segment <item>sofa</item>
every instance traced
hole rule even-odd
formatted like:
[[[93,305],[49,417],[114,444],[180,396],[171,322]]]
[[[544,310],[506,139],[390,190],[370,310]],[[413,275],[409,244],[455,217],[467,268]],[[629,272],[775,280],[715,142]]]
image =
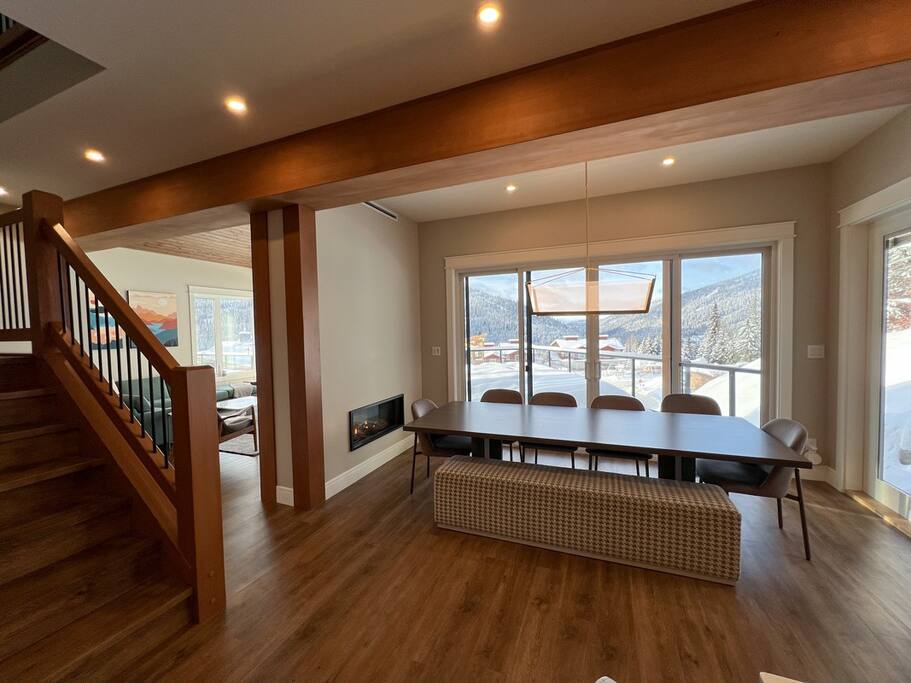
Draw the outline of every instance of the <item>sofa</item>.
[[[138,379],[122,380],[116,383],[117,388],[136,419],[144,425],[150,437],[154,432],[156,445],[164,451],[166,436],[168,443],[168,450],[173,443],[173,430],[170,413],[171,399],[168,387],[155,376],[150,383],[149,378],[143,377],[141,388]],[[255,415],[252,408],[241,410],[228,409],[223,411],[216,406],[219,425],[219,441],[222,442],[249,433],[253,434],[255,444],[257,440]],[[242,396],[256,396],[256,386],[248,383],[225,383],[216,385],[215,392],[216,403]]]

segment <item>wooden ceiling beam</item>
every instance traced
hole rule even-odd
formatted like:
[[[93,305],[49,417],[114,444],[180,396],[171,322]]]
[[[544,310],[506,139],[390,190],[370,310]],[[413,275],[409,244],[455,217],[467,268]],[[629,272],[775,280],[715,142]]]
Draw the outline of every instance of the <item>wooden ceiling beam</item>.
[[[911,23],[911,3],[893,0],[760,0],[420,99],[145,178],[65,202],[67,229],[77,237],[237,204],[252,207],[264,197],[332,204],[334,200],[321,198],[320,186],[342,187],[348,200],[362,198],[367,185],[356,180],[399,174],[426,164],[459,165],[460,159],[524,144],[529,155],[539,153],[534,144],[553,138],[618,125],[679,110],[698,111],[700,106],[716,105],[715,118],[759,129],[762,121],[747,121],[737,105],[716,109],[720,102],[738,102],[738,98],[833,78],[911,60],[911,46],[906,29]],[[787,104],[797,121],[801,119],[800,98]],[[718,137],[702,120],[702,137]]]

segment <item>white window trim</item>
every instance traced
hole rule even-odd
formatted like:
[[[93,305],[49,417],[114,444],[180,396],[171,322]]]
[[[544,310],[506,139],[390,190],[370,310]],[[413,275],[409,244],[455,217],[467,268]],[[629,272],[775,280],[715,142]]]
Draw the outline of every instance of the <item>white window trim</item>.
[[[792,412],[794,284],[794,259],[795,221],[782,222],[594,242],[589,245],[590,256],[594,259],[627,259],[650,260],[665,258],[670,254],[688,254],[728,248],[771,248],[770,349],[772,400],[768,410],[771,416],[790,417]],[[463,392],[461,359],[464,330],[461,278],[467,273],[490,271],[520,270],[582,262],[586,255],[586,244],[573,244],[561,246],[445,257],[444,261],[446,296],[448,392],[449,400],[461,400]]]
[[[911,219],[911,176],[839,210],[839,226],[838,343],[836,401],[836,456],[834,486],[840,490],[870,491],[872,487],[865,486],[870,433],[867,395],[872,381],[880,381],[869,370],[875,365],[870,340],[871,303],[869,256],[870,236],[875,227],[890,223],[899,226]],[[900,496],[884,503],[896,511],[901,503]],[[904,504],[911,505],[911,497]],[[861,325],[858,320],[869,323]]]
[[[196,363],[197,350],[196,335],[196,312],[193,298],[197,295],[232,298],[246,298],[253,299],[253,292],[249,290],[222,288],[216,288],[204,286],[187,285],[190,315],[190,333],[191,355],[192,363]],[[243,372],[227,375],[219,375],[216,367],[216,383],[222,382],[251,380],[256,378],[254,361],[254,370],[248,373]],[[217,336],[216,347],[216,357],[221,355],[220,343]]]

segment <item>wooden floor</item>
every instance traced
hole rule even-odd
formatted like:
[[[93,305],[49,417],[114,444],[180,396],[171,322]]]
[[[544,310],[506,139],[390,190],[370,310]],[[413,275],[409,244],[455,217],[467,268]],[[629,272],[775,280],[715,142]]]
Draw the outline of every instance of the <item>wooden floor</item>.
[[[222,455],[228,585],[228,614],[212,623],[192,628],[134,670],[135,680],[410,681],[593,681],[606,674],[621,683],[645,681],[756,681],[762,669],[805,681],[907,681],[911,675],[911,542],[853,501],[822,484],[807,484],[814,561],[804,561],[796,503],[785,501],[785,531],[777,529],[774,501],[733,497],[743,514],[743,579],[733,588],[433,528],[431,488],[421,475],[414,496],[408,496],[410,455],[403,455],[331,499],[320,511],[299,514],[286,507],[266,515],[259,505],[255,458]],[[629,463],[602,463],[603,468],[629,471]]]

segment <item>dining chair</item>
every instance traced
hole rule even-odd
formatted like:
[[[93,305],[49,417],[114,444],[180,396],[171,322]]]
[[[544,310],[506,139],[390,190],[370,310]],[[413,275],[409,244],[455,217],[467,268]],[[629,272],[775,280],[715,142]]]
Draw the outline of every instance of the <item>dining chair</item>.
[[[680,413],[714,415],[721,416],[721,409],[717,402],[711,397],[691,394],[676,393],[665,396],[661,404],[661,411],[669,413]],[[658,456],[659,471],[659,478],[675,479],[675,456]],[[687,481],[695,481],[695,459],[683,457],[681,461],[681,479]]]
[[[534,405],[564,407],[577,407],[576,398],[569,394],[561,392],[541,392],[532,396],[529,405]],[[572,468],[575,469],[574,458],[576,447],[570,446],[548,445],[545,446],[547,450],[571,454],[571,458]],[[528,448],[533,448],[535,456],[535,464],[538,464],[538,453],[539,445],[531,442],[520,442],[520,458],[521,462],[525,463],[525,453]]]
[[[627,395],[603,395],[592,399],[591,409],[601,409],[635,411],[646,411],[644,404],[634,397]],[[634,460],[636,464],[636,475],[640,476],[640,461],[644,461],[646,477],[650,476],[649,467],[650,455],[639,453],[631,453],[598,449],[585,449],[589,456],[589,469],[598,470],[598,457],[607,457]]]
[[[486,390],[481,398],[481,402],[493,403],[512,404],[522,405],[523,398],[520,392],[510,389],[503,389],[495,388]],[[510,458],[510,461],[513,461],[513,441],[508,442]]]
[[[799,508],[806,560],[811,559],[804,500],[800,476],[798,467],[793,469],[797,495],[788,492],[793,468],[779,465],[763,465],[726,461],[698,459],[695,467],[701,482],[719,485],[727,492],[771,498],[775,498],[777,502],[778,522],[779,528],[783,528],[782,499],[785,498],[797,501]],[[766,423],[761,429],[798,454],[803,453],[807,440],[807,432],[803,425],[791,419],[778,418]]]
[[[471,441],[470,437],[455,435],[431,434],[420,432],[415,432],[411,474],[411,486],[410,491],[413,495],[415,474],[416,457],[419,452],[427,457],[426,477],[430,477],[430,457],[450,457],[458,455],[471,455]],[[430,399],[418,399],[412,403],[411,408],[413,419],[419,419],[439,407]]]

